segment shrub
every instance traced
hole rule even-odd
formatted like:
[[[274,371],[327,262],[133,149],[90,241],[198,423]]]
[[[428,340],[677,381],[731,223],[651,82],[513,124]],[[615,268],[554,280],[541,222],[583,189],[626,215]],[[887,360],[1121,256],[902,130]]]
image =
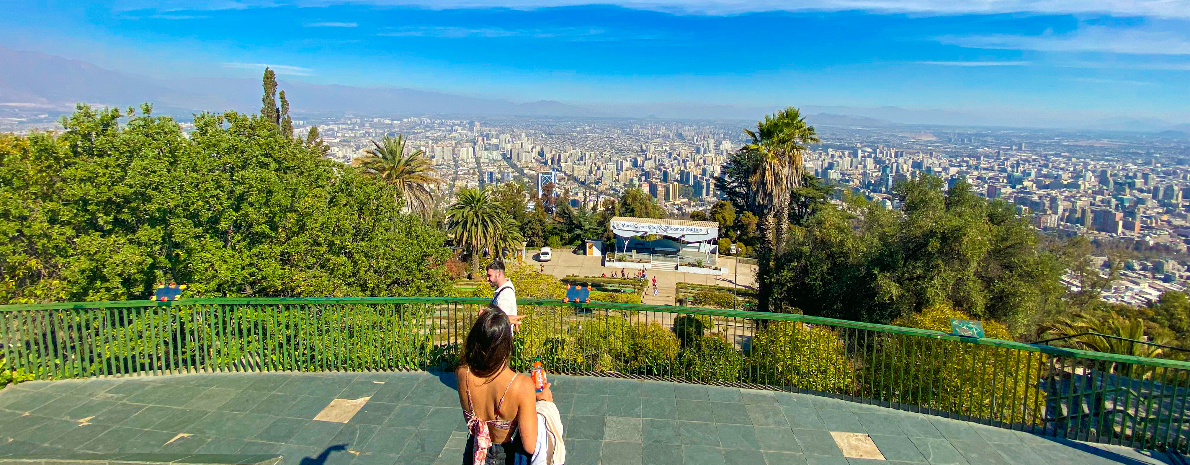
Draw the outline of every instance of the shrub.
[[[693,380],[711,383],[729,383],[739,381],[744,364],[744,357],[736,348],[723,337],[718,335],[695,337],[679,351],[676,362],[679,376],[683,376]]]
[[[632,350],[631,357],[627,365],[627,370],[632,373],[650,375],[656,375],[670,372],[678,355],[681,345],[675,334],[656,322],[646,323],[634,323],[632,329]]]
[[[1021,423],[1032,417],[1037,400],[1046,394],[1032,385],[1045,368],[1040,354],[958,341],[932,340],[927,345],[916,342],[914,336],[902,337],[890,335],[877,343],[879,348],[867,363],[872,376],[867,376],[869,389],[877,398],[976,417],[997,419],[1011,423]],[[934,305],[916,314],[895,319],[892,325],[946,332],[951,332],[951,318],[970,319],[965,313],[945,305]],[[982,321],[986,338],[1011,340],[1010,334],[1003,324],[993,321]]]
[[[592,291],[590,294],[590,301],[595,302],[624,303],[633,304],[640,304],[640,295],[636,293],[624,293],[608,292]]]
[[[737,307],[737,297],[728,291],[717,290],[699,289],[690,298],[691,305],[701,307],[710,307],[728,309],[733,309]]]
[[[705,315],[686,314],[676,317],[674,324],[674,332],[683,347],[687,346],[693,341],[701,338],[708,329],[713,329],[713,322],[710,316]]]
[[[833,330],[827,327],[806,325],[800,322],[771,322],[760,330],[753,339],[748,359],[749,373],[757,383],[835,393],[847,393],[854,379],[852,365],[847,357],[844,345]]]

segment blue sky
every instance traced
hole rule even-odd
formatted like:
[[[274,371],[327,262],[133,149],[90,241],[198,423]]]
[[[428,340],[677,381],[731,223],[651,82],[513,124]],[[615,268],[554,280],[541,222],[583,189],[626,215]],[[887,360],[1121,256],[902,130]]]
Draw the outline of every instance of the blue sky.
[[[782,105],[893,106],[1082,119],[1123,116],[1190,122],[1190,0],[970,0],[753,0],[638,0],[599,5],[525,0],[419,0],[167,2],[125,0],[93,3],[0,1],[0,46],[44,52],[155,77],[190,76],[257,77],[262,64],[272,65],[284,79],[362,86],[408,87],[524,101],[547,99],[582,104],[692,102],[754,106]]]

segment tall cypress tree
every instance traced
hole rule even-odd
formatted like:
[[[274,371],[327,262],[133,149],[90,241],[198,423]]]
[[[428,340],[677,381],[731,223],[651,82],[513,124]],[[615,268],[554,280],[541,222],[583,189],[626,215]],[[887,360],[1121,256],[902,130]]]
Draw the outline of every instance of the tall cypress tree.
[[[289,114],[289,104],[285,95],[285,91],[281,90],[279,95],[281,104],[279,118],[278,122],[283,136],[288,139],[293,139],[293,125],[292,120]]]
[[[261,114],[266,120],[278,125],[280,124],[280,113],[276,101],[277,83],[274,72],[270,68],[266,67],[263,79],[264,94],[262,100],[263,104]]]

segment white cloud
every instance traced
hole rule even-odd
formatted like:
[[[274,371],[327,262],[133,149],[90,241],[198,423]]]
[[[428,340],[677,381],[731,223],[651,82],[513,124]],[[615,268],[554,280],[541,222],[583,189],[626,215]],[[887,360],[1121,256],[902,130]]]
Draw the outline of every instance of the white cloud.
[[[318,22],[316,23],[306,24],[305,27],[324,27],[347,28],[354,28],[359,25],[355,22]]]
[[[413,6],[438,9],[486,8],[497,7],[517,9],[529,9],[596,4],[611,4],[630,8],[691,14],[723,15],[770,11],[849,11],[853,10],[877,12],[939,14],[991,14],[1014,13],[1069,14],[1105,14],[1117,16],[1137,16],[1167,18],[1190,18],[1190,0],[291,0],[284,2],[269,0],[243,0],[223,1],[212,4],[191,0],[171,3],[171,8],[182,8],[198,10],[274,6],[281,2],[305,6],[321,6],[347,3],[392,6]],[[121,9],[158,9],[157,2],[146,0],[124,0],[119,3]]]
[[[403,27],[377,33],[378,36],[399,37],[465,38],[505,38],[509,37],[526,38],[543,38],[576,41],[602,41],[665,38],[656,32],[628,31],[610,31],[598,28],[545,28],[511,29],[494,27],[486,28],[478,28],[431,26],[421,27]]]
[[[982,67],[1005,66],[1025,66],[1032,63],[1028,61],[918,61],[914,64],[963,67]]]
[[[272,69],[278,74],[287,75],[308,76],[313,74],[313,69],[295,66],[258,63],[246,63],[229,62],[221,64],[226,68],[253,69],[263,71],[267,67]]]
[[[1126,80],[1091,78],[1077,78],[1076,81],[1095,84],[1114,85],[1141,85],[1146,86],[1151,85],[1155,85],[1155,83],[1146,81]]]
[[[1015,35],[995,35],[949,36],[937,38],[940,42],[970,48],[1020,50],[1027,50],[1047,52],[1101,52],[1121,54],[1158,55],[1190,55],[1190,35],[1186,32],[1176,33],[1172,31],[1136,28],[1112,28],[1100,26],[1089,26],[1080,28],[1069,34],[1057,34],[1047,33],[1035,36]]]

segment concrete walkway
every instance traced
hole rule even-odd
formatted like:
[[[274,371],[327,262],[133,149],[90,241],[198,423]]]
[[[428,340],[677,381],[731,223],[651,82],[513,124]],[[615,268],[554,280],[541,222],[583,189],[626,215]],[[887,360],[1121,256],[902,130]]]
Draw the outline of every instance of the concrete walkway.
[[[574,254],[568,249],[559,248],[553,251],[552,261],[543,263],[535,261],[537,250],[531,250],[527,252],[525,264],[539,270],[544,264],[544,271],[559,278],[570,275],[596,277],[606,274],[619,273],[620,268],[603,267],[601,257]],[[756,265],[739,264],[737,284],[736,261],[731,257],[720,257],[720,264],[728,269],[728,273],[720,276],[660,270],[648,270],[649,277],[657,276],[660,284],[681,282],[729,287],[737,286],[748,287],[755,287]],[[630,269],[626,272],[631,273],[635,271]]]
[[[88,452],[109,455],[126,453],[177,454],[282,454],[287,465],[323,465],[460,464],[467,437],[452,375],[411,373],[271,374],[190,375],[25,383],[0,390],[0,456]],[[1001,429],[814,396],[730,388],[605,378],[552,376],[557,404],[564,417],[569,465],[600,464],[732,464],[857,465],[861,463],[917,464],[1078,465],[1163,463],[1165,457],[1125,448],[1052,439]]]

